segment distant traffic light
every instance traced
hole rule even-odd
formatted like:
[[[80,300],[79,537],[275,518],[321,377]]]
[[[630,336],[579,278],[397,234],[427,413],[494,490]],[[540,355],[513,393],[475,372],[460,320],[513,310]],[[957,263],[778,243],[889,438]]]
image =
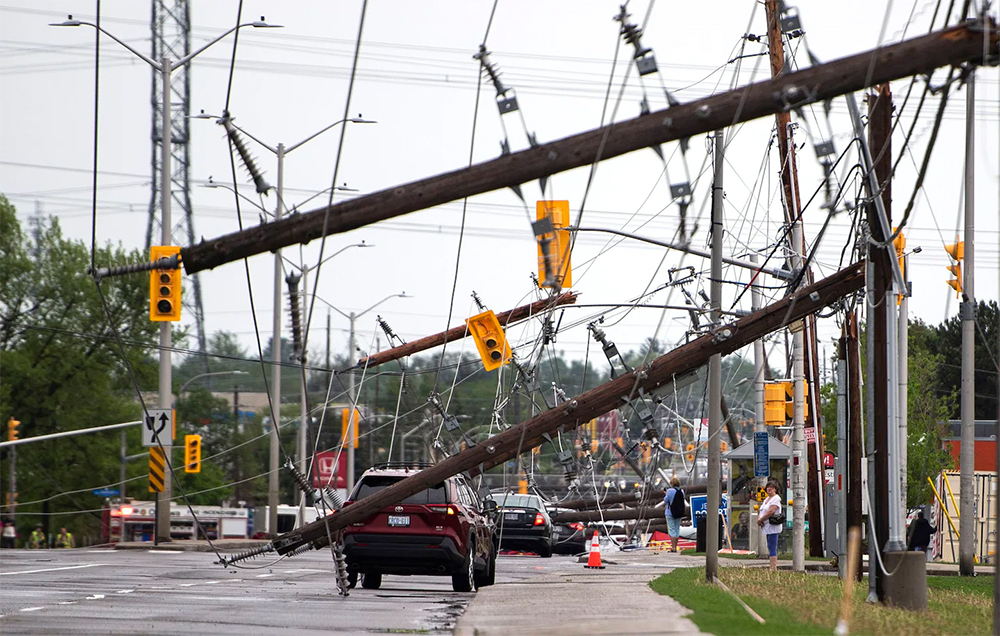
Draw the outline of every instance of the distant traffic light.
[[[150,273],[150,321],[179,321],[181,317],[181,269],[152,269]],[[158,262],[164,258],[169,258],[180,253],[180,246],[151,246],[150,251],[151,262]]]
[[[543,225],[536,226],[536,235],[538,242],[538,283],[540,288],[566,289],[572,286],[571,260],[570,256],[571,238],[569,230],[565,229],[569,226],[569,202],[564,200],[554,201],[541,200],[536,202],[536,218],[539,222],[545,219],[551,222],[551,229]],[[549,231],[541,231],[541,227]]]
[[[947,266],[948,271],[955,277],[946,281],[956,292],[956,297],[960,297],[963,289],[962,262],[964,259],[964,240],[953,244],[945,245],[945,250],[955,263]]]
[[[185,473],[200,473],[201,469],[201,435],[195,434],[185,436]]]
[[[685,458],[687,462],[694,462],[694,453],[695,447],[693,443],[688,443],[686,447],[686,453]]]
[[[19,439],[19,433],[18,429],[21,423],[13,417],[10,417],[8,421],[8,435],[7,437],[8,441],[14,441]]]
[[[341,441],[345,448],[353,445],[354,449],[359,447],[359,425],[360,413],[357,409],[353,409],[353,418],[351,417],[352,409],[345,407],[342,411],[342,422]],[[350,426],[350,431],[347,430]]]
[[[466,320],[467,327],[474,340],[486,371],[495,370],[510,360],[512,356],[511,350],[506,340],[504,332],[494,312],[490,310],[472,317]]]

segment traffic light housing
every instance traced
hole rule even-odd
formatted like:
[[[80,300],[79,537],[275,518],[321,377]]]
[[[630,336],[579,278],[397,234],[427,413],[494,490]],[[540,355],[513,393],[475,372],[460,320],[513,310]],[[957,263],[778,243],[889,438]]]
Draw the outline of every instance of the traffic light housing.
[[[964,241],[960,241],[953,244],[945,245],[945,250],[955,263],[947,266],[947,270],[951,273],[954,278],[948,280],[947,282],[956,292],[956,297],[960,297],[963,290],[962,261],[964,260]]]
[[[8,432],[7,441],[14,441],[19,439],[19,433],[18,429],[21,423],[13,417],[10,417],[8,421]]]
[[[785,411],[786,421],[793,421],[794,417],[794,381],[787,381],[782,383],[785,393]],[[809,392],[809,382],[803,382],[804,390],[804,419],[808,418],[809,410],[809,404],[808,400]]]
[[[185,435],[185,465],[184,469],[186,473],[201,473],[201,435],[197,434]]]
[[[466,320],[467,328],[474,340],[486,371],[492,371],[507,363],[512,358],[512,353],[499,322],[494,313],[490,310],[472,317]]]
[[[154,269],[150,271],[150,321],[179,321],[181,317],[181,269]],[[151,262],[157,262],[164,258],[169,258],[180,253],[180,246],[151,246],[150,251]]]
[[[686,446],[686,453],[685,458],[687,462],[693,462],[695,457],[694,458],[694,453],[695,447],[693,443],[688,443]]]
[[[538,283],[540,288],[566,289],[572,286],[571,260],[570,256],[571,238],[569,230],[564,228],[569,227],[569,202],[564,200],[553,201],[539,200],[536,204],[536,220],[540,221],[547,218],[551,221],[552,231],[535,235],[538,242]],[[546,267],[546,258],[549,262],[549,268]]]
[[[783,426],[785,423],[785,390],[784,383],[780,382],[769,382],[765,384],[765,424],[769,426]]]
[[[352,446],[357,449],[359,445],[359,426],[360,412],[356,409],[344,408],[342,411],[342,421],[341,442],[345,447]],[[350,416],[353,410],[353,418]],[[350,432],[347,430],[350,426]]]

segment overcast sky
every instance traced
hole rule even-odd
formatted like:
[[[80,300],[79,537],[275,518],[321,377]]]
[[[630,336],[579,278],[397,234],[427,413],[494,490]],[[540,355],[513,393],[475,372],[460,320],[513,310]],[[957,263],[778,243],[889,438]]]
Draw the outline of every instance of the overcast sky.
[[[631,64],[632,48],[619,39],[615,1],[500,1],[487,35],[493,3],[483,0],[416,2],[399,0],[368,3],[350,112],[379,123],[348,126],[337,183],[358,191],[335,196],[356,196],[448,171],[497,156],[506,126],[512,150],[527,148],[525,125],[542,143],[595,128],[604,120],[636,117],[644,91]],[[363,240],[375,247],[347,249],[322,267],[310,348],[322,354],[327,303],[346,313],[364,311],[387,296],[405,291],[409,299],[393,298],[357,319],[358,347],[374,350],[375,316],[382,315],[402,338],[410,340],[445,329],[454,285],[453,326],[476,311],[471,292],[498,312],[536,299],[530,276],[538,264],[529,222],[538,198],[567,199],[576,220],[586,189],[589,167],[554,176],[543,198],[537,183],[523,184],[526,207],[510,189],[469,199],[460,258],[461,201],[328,238],[325,256]],[[94,2],[0,0],[0,189],[16,205],[22,222],[37,210],[58,217],[67,235],[90,242],[94,103],[94,29],[49,27],[67,16],[93,21]],[[285,28],[240,31],[229,106],[237,124],[270,145],[293,145],[343,117],[362,6],[360,2],[268,2],[245,0],[242,20],[266,19]],[[725,0],[709,3],[630,3],[631,23],[647,22],[641,43],[654,50],[660,73],[642,78],[653,110],[666,107],[663,85],[683,103],[769,76],[765,47],[742,36],[765,33],[763,4]],[[556,348],[577,359],[587,354],[586,322],[605,315],[605,332],[626,351],[654,335],[667,344],[680,342],[691,325],[686,311],[602,309],[592,305],[628,303],[669,281],[669,269],[689,264],[705,276],[687,289],[708,291],[706,260],[607,235],[585,234],[576,243],[573,279],[583,307],[565,311]],[[143,248],[150,192],[151,68],[106,36],[100,46],[97,237]],[[664,146],[667,166],[649,149],[599,164],[588,194],[581,225],[622,230],[669,242],[677,229],[678,207],[666,186],[690,179],[695,192],[689,215],[698,227],[693,244],[706,247],[711,166],[708,141],[701,135],[682,158],[677,143]],[[911,258],[912,314],[932,324],[957,313],[942,247],[961,226],[965,89],[953,91],[929,173],[907,228],[908,248],[923,248]],[[769,250],[782,229],[776,158],[768,148],[774,118],[726,130],[726,247],[733,255]],[[791,43],[796,65],[809,66],[805,45],[823,62],[928,32],[934,3],[847,0],[803,3],[799,11],[806,36]],[[977,297],[998,298],[998,71],[981,70],[977,87]],[[249,259],[250,281],[241,262],[201,273],[208,332],[232,330],[251,352],[257,350],[249,296],[251,292],[265,343],[271,328],[273,257],[266,253]],[[210,120],[191,121],[190,168],[195,234],[209,239],[238,230],[233,194],[204,187],[210,180],[231,184],[229,152],[221,127]],[[285,167],[285,204],[312,211],[326,202],[332,179],[340,126],[289,154]],[[839,154],[852,138],[844,100],[836,100],[828,124],[821,106],[807,109],[798,131],[802,198],[807,199],[822,182],[812,143],[832,139]],[[218,115],[225,108],[233,43],[232,35],[192,61],[190,109]],[[102,1],[102,26],[145,54],[150,51],[149,2]],[[893,183],[894,217],[901,217],[925,151],[939,97],[929,98]],[[237,1],[191,2],[192,50],[237,23]],[[521,112],[499,116],[493,86],[484,83],[476,113],[479,64],[472,57],[484,39],[505,84],[516,90]],[[849,214],[836,215],[816,255],[817,278],[837,271],[849,233]],[[898,156],[925,83],[917,81],[911,100],[902,107],[909,80],[891,85],[901,120],[892,143]],[[321,242],[285,249],[290,268],[316,264]],[[821,195],[805,212],[805,236],[811,244],[826,217]],[[248,141],[269,183],[276,184],[276,161],[270,151]],[[346,351],[348,319],[332,312],[332,348]],[[537,324],[509,330],[515,345],[532,341]],[[653,294],[647,302],[682,304],[680,289]],[[827,345],[839,330],[833,318],[824,321],[819,335]],[[242,168],[237,170],[240,192],[260,202]],[[242,203],[243,224],[259,224],[259,211]],[[748,281],[746,272],[727,266],[726,281]],[[726,306],[731,307],[740,286],[726,285]],[[598,347],[591,347],[591,359],[605,365]],[[273,193],[261,201],[273,211]],[[735,308],[749,309],[749,294]]]

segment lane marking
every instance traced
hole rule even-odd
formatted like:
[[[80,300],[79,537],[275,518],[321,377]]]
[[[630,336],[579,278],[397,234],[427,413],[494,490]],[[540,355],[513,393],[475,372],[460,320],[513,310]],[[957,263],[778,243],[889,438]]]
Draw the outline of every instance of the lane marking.
[[[0,572],[0,576],[9,576],[25,574],[30,574],[47,572],[69,570],[103,566],[110,565],[108,564],[96,563],[94,564],[90,564],[41,569],[24,571],[8,572]]]
[[[105,594],[94,594],[94,595],[86,597],[86,600],[100,600],[105,598]]]
[[[127,589],[123,590],[119,590],[115,593],[117,594],[126,594],[134,592],[134,589]]]
[[[182,584],[179,584],[179,587],[190,587],[198,585],[197,583],[186,583]]]
[[[266,573],[268,574],[264,574],[256,575],[256,578],[264,578],[273,576],[273,574],[271,573]]]
[[[31,612],[41,610],[45,607],[41,606],[39,607],[33,607],[23,608],[18,611],[25,612]]]
[[[77,603],[79,601],[63,601],[58,603],[60,605],[72,605]]]

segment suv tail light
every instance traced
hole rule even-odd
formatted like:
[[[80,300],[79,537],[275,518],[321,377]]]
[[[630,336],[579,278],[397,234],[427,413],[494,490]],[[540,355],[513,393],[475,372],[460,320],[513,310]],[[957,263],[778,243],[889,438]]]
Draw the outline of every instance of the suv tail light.
[[[441,514],[451,515],[455,515],[457,511],[454,506],[447,504],[428,504],[427,508],[434,512]]]
[[[537,526],[546,524],[545,523],[545,519],[541,512],[537,512],[536,515],[533,525]]]
[[[568,524],[568,527],[576,531],[582,531],[585,529],[583,524],[580,522],[575,522]]]

